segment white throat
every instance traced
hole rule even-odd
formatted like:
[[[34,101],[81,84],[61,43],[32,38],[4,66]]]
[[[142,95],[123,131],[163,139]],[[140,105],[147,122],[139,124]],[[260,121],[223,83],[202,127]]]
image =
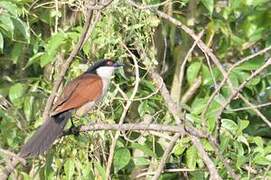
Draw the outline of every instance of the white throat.
[[[115,68],[116,67],[105,66],[103,67],[99,67],[96,71],[99,76],[103,78],[110,79],[111,79],[111,78],[114,72]]]
[[[101,77],[103,84],[103,93],[102,97],[103,96],[106,94],[108,87],[110,83],[110,79],[112,78],[115,68],[113,67],[106,66],[104,67],[98,67],[100,68],[96,69],[97,75],[98,75]]]

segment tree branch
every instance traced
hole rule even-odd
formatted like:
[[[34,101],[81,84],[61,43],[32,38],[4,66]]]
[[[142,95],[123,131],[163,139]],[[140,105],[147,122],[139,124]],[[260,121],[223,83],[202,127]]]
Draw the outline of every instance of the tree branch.
[[[182,127],[178,126],[167,125],[159,124],[139,123],[133,123],[121,124],[117,124],[97,123],[89,123],[88,125],[82,126],[77,130],[80,132],[98,131],[105,130],[124,131],[157,131],[162,132],[179,133],[182,135],[186,134],[185,133],[185,131]],[[73,132],[69,130],[68,130],[63,133],[63,136],[65,136],[73,134]]]

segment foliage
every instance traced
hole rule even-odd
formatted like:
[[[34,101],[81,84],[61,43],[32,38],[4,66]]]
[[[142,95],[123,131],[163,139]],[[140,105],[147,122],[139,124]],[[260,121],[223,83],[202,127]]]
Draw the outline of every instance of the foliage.
[[[230,88],[226,83],[212,102],[206,113],[207,127],[203,126],[202,114],[211,95],[223,77],[218,67],[208,60],[199,48],[195,48],[186,66],[185,79],[182,85],[175,79],[179,77],[181,63],[194,42],[188,34],[149,11],[140,10],[121,0],[114,0],[106,9],[102,10],[102,15],[91,35],[78,55],[73,62],[66,76],[65,83],[80,74],[96,59],[111,58],[125,62],[128,66],[118,72],[106,98],[96,111],[83,118],[75,120],[77,125],[84,124],[97,119],[108,123],[118,123],[126,101],[122,98],[117,86],[130,96],[133,90],[135,79],[133,62],[129,54],[121,44],[125,44],[136,56],[140,69],[140,84],[136,96],[137,101],[133,102],[125,121],[136,123],[144,120],[147,115],[151,115],[155,123],[170,124],[175,123],[160,94],[156,93],[145,100],[145,97],[157,90],[148,76],[149,70],[155,66],[159,69],[173,97],[182,96],[194,83],[197,78],[202,78],[200,86],[192,98],[186,104],[186,120],[191,122],[194,126],[215,134],[217,125],[217,115],[222,105],[231,94]],[[62,64],[74,47],[82,32],[85,16],[81,1],[58,1],[58,8],[54,2],[21,0],[0,0],[0,140],[0,147],[17,153],[20,147],[42,122],[42,112],[53,85],[53,80],[57,77]],[[217,56],[225,69],[229,69],[234,63],[271,45],[271,3],[267,0],[220,1],[216,0],[178,0],[169,2],[157,8],[176,18],[198,33],[204,29],[203,40]],[[231,168],[244,179],[271,177],[271,139],[270,129],[251,108],[239,109],[248,106],[239,98],[235,98],[222,114],[222,125],[220,151],[230,162]],[[63,138],[45,155],[29,161],[27,171],[21,166],[17,168],[18,175],[28,179],[32,178],[65,179],[105,179],[107,159],[113,132],[109,131],[83,133],[79,137],[71,136]],[[163,135],[171,136],[173,134],[162,134],[160,137],[145,133],[129,132],[118,139],[113,162],[112,179],[134,178],[146,168],[151,172],[155,171],[169,142]],[[182,137],[177,142],[166,165],[165,169],[188,168],[192,170],[187,173],[163,173],[161,179],[174,179],[186,176],[192,179],[208,179],[208,173],[202,160],[189,137]],[[271,93],[270,89],[271,79],[269,68],[250,81],[240,93],[252,103],[257,105],[269,102]],[[238,87],[271,56],[269,51],[238,66],[230,73],[229,78],[234,87]],[[201,139],[205,149],[212,158],[223,179],[230,178],[222,162],[218,159],[212,146],[206,139]],[[258,108],[267,118],[271,119],[270,106]],[[161,2],[157,0],[144,0],[143,4],[154,4]],[[0,159],[5,160],[6,154],[0,154]],[[180,86],[182,86],[182,94],[177,90]],[[181,98],[174,100],[181,103]]]

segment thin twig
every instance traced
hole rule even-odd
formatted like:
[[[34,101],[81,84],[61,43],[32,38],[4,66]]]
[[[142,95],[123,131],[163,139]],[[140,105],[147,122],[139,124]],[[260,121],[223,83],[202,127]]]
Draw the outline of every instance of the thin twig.
[[[181,100],[181,104],[186,104],[196,93],[202,82],[202,78],[200,77],[198,77],[198,78],[194,80],[193,84],[191,86],[185,93],[182,97]]]
[[[257,105],[253,105],[252,107],[250,106],[240,108],[232,109],[231,109],[227,111],[235,112],[239,111],[250,110],[256,108],[260,108],[264,107],[269,106],[271,105],[271,102],[267,102],[269,103],[265,103]]]
[[[200,40],[204,33],[204,31],[201,31],[198,36],[197,40],[195,40],[192,46],[187,53],[182,64],[181,63],[181,67],[179,75],[180,87],[180,95],[182,92],[182,88],[184,76],[185,71],[185,67],[188,60],[197,44],[199,40]]]
[[[220,119],[220,121],[217,122],[221,122],[221,118],[222,118],[221,115],[222,114],[224,110],[237,95],[247,84],[249,81],[259,74],[266,68],[270,65],[271,65],[271,58],[269,58],[264,65],[263,65],[254,72],[239,86],[231,95],[227,100],[225,103],[223,103],[221,108],[217,114],[217,119]],[[271,128],[271,122],[269,120],[265,119],[264,118],[265,123]],[[220,123],[217,127],[218,134],[219,136],[219,132],[221,124]]]
[[[171,141],[168,146],[164,152],[164,153],[161,160],[160,159],[160,163],[152,179],[153,180],[158,180],[162,172],[163,172],[164,166],[167,160],[170,155],[173,148],[176,142],[182,135],[183,134],[178,133],[173,136]]]
[[[194,169],[180,168],[176,168],[178,169],[165,169],[161,172],[164,173],[169,173],[184,172],[190,172],[196,171],[198,170]],[[154,175],[156,173],[154,172],[144,172],[136,176],[136,178],[139,178],[150,175]]]

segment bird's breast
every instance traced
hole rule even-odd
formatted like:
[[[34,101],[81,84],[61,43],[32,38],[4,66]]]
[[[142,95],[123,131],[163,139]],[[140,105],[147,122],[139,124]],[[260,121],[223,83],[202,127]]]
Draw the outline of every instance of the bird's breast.
[[[76,111],[76,115],[79,116],[83,116],[85,115],[94,108],[95,105],[101,101],[102,101],[103,98],[106,94],[109,86],[110,80],[111,79],[103,78],[102,79],[102,90],[101,94],[95,101],[91,101],[83,105],[79,108]],[[91,89],[89,92],[91,93]]]

